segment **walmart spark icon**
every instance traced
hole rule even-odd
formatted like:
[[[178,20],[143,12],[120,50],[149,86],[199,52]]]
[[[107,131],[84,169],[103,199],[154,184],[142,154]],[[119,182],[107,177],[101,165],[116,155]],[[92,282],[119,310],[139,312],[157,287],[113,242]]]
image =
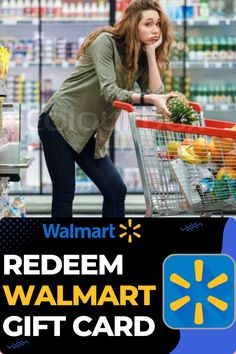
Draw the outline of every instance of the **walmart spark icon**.
[[[201,302],[196,302],[195,305],[194,323],[197,325],[202,325],[204,322],[204,318],[203,307]],[[209,295],[206,300],[221,311],[226,311],[228,307],[228,303],[214,296]],[[227,282],[228,278],[225,273],[221,273],[220,275],[212,279],[207,285],[208,289],[213,289]],[[191,301],[191,296],[184,296],[170,303],[170,307],[172,311],[176,311]],[[170,281],[184,288],[188,289],[192,286],[190,283],[176,273],[172,273],[170,277]],[[203,275],[204,263],[202,260],[195,260],[194,263],[195,274],[195,278],[196,282],[202,282]]]
[[[174,254],[167,257],[163,264],[163,318],[167,326],[180,329],[227,328],[234,323],[235,319],[235,264],[233,259],[229,256],[225,254],[217,254],[213,255],[203,254]]]
[[[128,226],[121,224],[118,226],[122,229],[126,231],[122,233],[118,236],[121,238],[128,236],[128,243],[132,243],[132,238],[133,236],[139,238],[142,236],[140,234],[135,231],[141,227],[141,225],[139,224],[134,225],[136,226],[132,226],[132,219],[128,219]]]

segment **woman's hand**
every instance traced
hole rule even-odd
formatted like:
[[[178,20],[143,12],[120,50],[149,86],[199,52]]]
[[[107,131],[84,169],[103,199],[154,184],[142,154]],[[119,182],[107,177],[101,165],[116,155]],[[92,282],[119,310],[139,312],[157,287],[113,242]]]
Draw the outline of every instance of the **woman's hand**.
[[[167,107],[167,103],[168,99],[173,97],[177,97],[175,94],[171,93],[169,94],[161,94],[159,95],[155,94],[151,94],[150,97],[150,103],[154,105],[157,109],[158,112],[163,115],[166,116],[170,117],[171,115]]]
[[[155,42],[151,44],[147,44],[144,48],[144,49],[147,54],[151,52],[153,53],[154,52],[155,54],[155,50],[162,44],[162,34],[161,34],[158,40]]]

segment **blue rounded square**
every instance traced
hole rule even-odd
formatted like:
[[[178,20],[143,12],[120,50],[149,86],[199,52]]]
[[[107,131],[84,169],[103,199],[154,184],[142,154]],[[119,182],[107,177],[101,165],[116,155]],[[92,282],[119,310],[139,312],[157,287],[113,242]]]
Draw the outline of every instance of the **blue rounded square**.
[[[199,254],[186,255],[176,254],[166,258],[163,265],[163,319],[168,327],[182,329],[226,328],[232,325],[234,321],[235,305],[234,307],[235,287],[235,265],[233,260],[230,256],[222,254],[213,255]]]

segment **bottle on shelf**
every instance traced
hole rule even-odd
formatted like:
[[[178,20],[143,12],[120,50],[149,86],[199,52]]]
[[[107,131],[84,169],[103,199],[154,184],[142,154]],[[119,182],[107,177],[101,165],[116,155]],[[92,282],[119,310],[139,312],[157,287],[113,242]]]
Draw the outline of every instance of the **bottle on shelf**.
[[[191,99],[196,101],[202,104],[211,104],[215,105],[220,104],[227,104],[227,105],[236,103],[235,97],[236,93],[236,85],[231,83],[221,84],[212,83],[210,84],[192,84],[191,86],[191,90],[190,94]]]
[[[84,1],[83,12],[83,16],[86,18],[90,18],[91,16],[91,6],[90,2],[86,1],[85,3]]]
[[[40,16],[43,18],[45,18],[47,15],[47,1],[45,0],[41,0],[40,12]]]
[[[217,6],[217,16],[222,17],[226,14],[225,7],[225,1],[223,0],[219,0],[216,2]]]
[[[105,9],[104,16],[106,19],[109,18],[110,14],[110,4],[109,0],[106,0],[105,3]]]
[[[15,4],[14,0],[9,0],[8,3],[8,14],[9,18],[14,18],[15,16]]]
[[[199,14],[201,18],[201,19],[205,19],[208,20],[209,16],[209,4],[208,0],[200,0],[200,3]]]
[[[44,81],[43,79],[42,95],[42,99],[45,104],[51,97],[54,93],[52,79],[45,79]]]
[[[31,1],[29,0],[24,0],[24,4],[23,11],[25,17],[27,18],[31,17],[32,13],[32,8]]]
[[[8,0],[2,0],[0,11],[2,17],[4,18],[9,16],[9,5]]]
[[[32,0],[31,5],[31,17],[33,18],[37,18],[39,13],[38,2],[38,0]]]
[[[62,14],[62,1],[60,0],[54,0],[53,10],[53,14],[54,18],[61,18]]]
[[[61,14],[62,18],[68,18],[69,16],[69,4],[64,2],[62,4],[62,10]]]
[[[196,40],[196,60],[201,61],[204,59],[204,43],[202,37],[198,37]]]
[[[81,0],[77,2],[76,15],[77,18],[83,18],[83,4]]]
[[[96,0],[93,0],[91,3],[91,17],[93,18],[97,18],[98,16],[98,5]]]
[[[15,0],[14,5],[15,12],[15,16],[20,19],[23,17],[23,3],[24,2],[20,1]]]
[[[122,0],[116,0],[115,5],[115,10],[116,20],[120,18],[122,14]]]
[[[192,17],[194,20],[199,18],[200,16],[200,5],[199,0],[193,0],[191,1],[192,7]]]
[[[54,4],[53,0],[47,0],[47,18],[53,18],[54,14],[54,8],[53,10]]]
[[[74,19],[77,17],[77,7],[75,3],[73,2],[71,3],[69,3],[69,18]]]

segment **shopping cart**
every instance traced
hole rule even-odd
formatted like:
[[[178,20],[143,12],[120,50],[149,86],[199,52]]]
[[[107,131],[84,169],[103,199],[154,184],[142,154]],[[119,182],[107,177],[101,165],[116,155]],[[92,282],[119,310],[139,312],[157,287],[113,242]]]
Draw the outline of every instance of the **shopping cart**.
[[[199,115],[199,121],[197,125],[174,124],[168,121],[164,121],[162,116],[158,115],[154,108],[145,106],[139,107],[115,100],[113,104],[115,108],[127,111],[129,118],[144,194],[146,206],[146,217],[166,215],[194,214],[207,215],[214,213],[231,213],[236,210],[236,132],[232,129],[236,123],[204,119],[201,105],[194,102],[189,103]]]

